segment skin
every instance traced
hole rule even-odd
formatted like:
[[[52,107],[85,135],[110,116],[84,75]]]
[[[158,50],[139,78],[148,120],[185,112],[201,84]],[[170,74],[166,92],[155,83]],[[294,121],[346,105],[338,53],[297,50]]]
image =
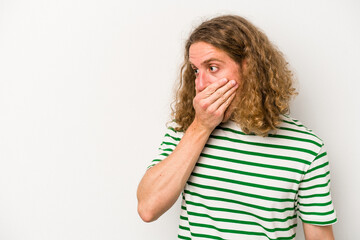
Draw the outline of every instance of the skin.
[[[157,219],[175,203],[184,187],[211,133],[217,125],[226,120],[231,112],[227,113],[225,118],[225,112],[234,98],[240,79],[237,65],[228,61],[232,61],[225,53],[207,44],[201,43],[195,43],[190,48],[190,59],[196,72],[196,95],[193,101],[193,105],[195,110],[195,118],[184,134],[184,135],[175,149],[169,156],[154,166],[147,170],[139,184],[137,192],[138,204],[138,212],[141,218],[146,222],[150,222]],[[216,59],[212,66],[216,64],[223,69],[222,70],[210,68],[209,63],[211,59]],[[229,81],[230,77],[233,81]]]
[[[195,102],[199,99],[206,99],[198,101],[201,107],[204,103],[206,108],[207,97],[212,100],[220,98],[217,104],[215,104],[208,109],[210,111],[214,111],[219,108],[219,106],[223,101],[229,97],[231,102],[230,106],[225,111],[222,122],[226,122],[230,117],[234,107],[235,102],[231,101],[235,98],[236,89],[222,96],[214,95],[216,96],[204,96],[204,94],[208,94],[210,92],[202,93],[208,86],[218,81],[225,81],[224,79],[230,80],[230,83],[237,88],[241,81],[240,66],[223,51],[205,42],[196,42],[190,46],[189,53],[189,59],[196,76],[195,83],[196,96],[194,100]],[[220,92],[216,94],[223,94]]]
[[[332,225],[324,226],[318,226],[306,223],[303,222],[303,228],[306,240],[335,240],[333,232]]]
[[[155,221],[175,203],[183,189],[212,131],[222,122],[226,122],[230,117],[233,111],[233,107],[236,103],[234,100],[238,87],[241,82],[241,68],[246,67],[244,63],[240,66],[235,62],[223,51],[205,42],[198,42],[191,45],[189,51],[189,59],[196,75],[195,84],[196,95],[193,101],[193,105],[195,110],[195,116],[194,120],[187,130],[174,151],[166,158],[151,168],[147,170],[139,184],[137,192],[138,204],[138,212],[143,221],[148,222]],[[331,226],[316,226],[303,223],[306,240],[334,240]]]

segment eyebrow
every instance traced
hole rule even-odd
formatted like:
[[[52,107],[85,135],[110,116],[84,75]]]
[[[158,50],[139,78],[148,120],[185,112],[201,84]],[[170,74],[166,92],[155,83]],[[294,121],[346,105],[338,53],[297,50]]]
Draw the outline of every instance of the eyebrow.
[[[215,58],[211,58],[209,59],[208,59],[201,63],[201,65],[205,65],[209,63],[210,62],[215,61],[223,63],[225,63],[225,62],[219,59]],[[189,61],[191,66],[195,66],[194,67],[196,66],[190,61]]]

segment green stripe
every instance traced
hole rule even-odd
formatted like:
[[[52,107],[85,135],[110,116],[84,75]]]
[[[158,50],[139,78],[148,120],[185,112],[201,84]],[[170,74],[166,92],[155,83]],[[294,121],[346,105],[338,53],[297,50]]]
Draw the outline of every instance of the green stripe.
[[[294,122],[283,120],[283,122],[287,122],[286,123],[294,125],[300,128],[304,128],[309,132],[307,133],[315,137],[321,141],[322,141],[319,137],[314,134],[313,131],[302,124],[298,124],[297,122],[299,122],[294,120],[294,119],[292,119]],[[306,133],[305,131],[304,133]]]
[[[190,222],[188,223],[192,226],[206,228],[214,229],[218,231],[219,232],[231,233],[238,234],[251,235],[264,236],[271,240],[274,240],[268,236],[265,233],[261,232],[257,232],[237,230],[227,229],[219,228],[215,226],[207,224],[203,224],[199,223]],[[293,239],[294,236],[295,238],[295,234],[294,234],[290,237],[284,237],[273,239],[276,240],[280,240],[278,239],[285,240],[289,240]],[[204,235],[202,234],[198,234],[192,233],[193,237],[194,236],[198,235],[200,237],[199,235]],[[219,237],[217,237],[213,239],[223,239]],[[207,237],[212,235],[206,235]]]
[[[266,211],[283,212],[290,211],[294,211],[294,207],[289,207],[281,209],[277,208],[270,208],[257,205],[244,202],[232,199],[223,198],[219,197],[206,196],[198,193],[187,190],[185,190],[185,193],[195,196],[205,199],[209,200],[226,202],[239,204],[245,206],[249,207]],[[286,202],[288,201],[284,201],[282,202]]]
[[[319,147],[321,147],[323,144],[317,142],[313,140],[309,139],[302,138],[290,136],[278,134],[269,134],[268,137],[278,138],[283,139],[287,139],[297,141],[306,142],[311,143]]]
[[[249,221],[239,220],[224,218],[213,217],[207,214],[188,211],[187,213],[192,216],[208,218],[214,221],[219,222],[223,222],[240,224],[247,225],[252,225],[261,227],[263,229],[268,232],[273,232],[280,231],[278,232],[284,231],[288,231],[292,229],[298,225],[296,223],[286,228],[266,228],[259,223],[257,222]],[[239,231],[237,230],[228,230],[231,231]]]
[[[322,140],[314,134],[310,132],[299,130],[286,127],[279,127],[279,129],[284,130],[296,132],[305,134],[310,135],[320,140],[321,142]]]
[[[247,235],[262,235],[266,237],[268,238],[266,239],[273,240],[293,240],[296,235],[296,233],[289,237],[281,237],[274,239],[269,238],[265,233],[254,234],[250,232],[248,232],[249,234]],[[212,239],[221,240],[227,240],[222,238],[221,237],[209,235],[207,234],[191,233],[192,236],[197,237]]]
[[[300,181],[295,179],[282,177],[279,177],[271,175],[262,174],[249,172],[238,170],[227,168],[204,164],[198,162],[197,161],[196,166],[206,168],[213,169],[221,171],[231,172],[249,176],[252,176],[262,178],[270,179],[288,182],[291,182],[299,184],[300,182]]]
[[[297,216],[296,214],[285,218],[268,218],[262,217],[253,213],[246,211],[239,210],[226,208],[212,207],[208,206],[204,204],[191,201],[186,201],[187,206],[188,205],[191,205],[199,207],[202,207],[212,211],[226,212],[238,214],[247,215],[251,216],[263,221],[270,222],[285,222],[292,219],[296,218]]]
[[[329,163],[330,162],[326,162],[313,168],[308,170],[307,173],[313,172],[314,171],[318,169],[320,169],[328,165]]]
[[[282,116],[288,118],[286,119],[290,119],[295,122],[299,122],[299,120],[291,118],[288,114],[282,114]],[[285,120],[284,118],[283,120]]]
[[[162,151],[166,151],[171,152],[174,150],[170,148],[165,148],[167,149],[162,149]]]
[[[148,166],[147,169],[149,169],[157,164],[152,164]]]
[[[314,161],[318,159],[322,158],[322,157],[327,155],[327,152],[323,152],[323,153],[317,156],[314,160]]]
[[[202,234],[196,233],[191,232],[191,235],[194,237],[198,237],[211,239],[222,240],[226,240],[220,237],[206,234]]]
[[[178,236],[178,240],[179,239],[191,240],[191,238],[190,237],[186,237],[179,234]]]
[[[180,214],[180,219],[187,221],[188,219],[189,218],[181,215]]]
[[[216,156],[208,154],[201,153],[200,156],[208,158],[210,158],[218,160],[230,162],[237,163],[241,164],[254,166],[266,168],[281,170],[286,171],[293,172],[301,174],[303,174],[306,172],[293,168],[285,167],[274,165],[264,164],[253,162],[246,161],[237,159],[228,158]]]
[[[183,230],[190,231],[190,228],[188,227],[184,227],[186,226],[179,225],[179,228]]]
[[[218,126],[217,125],[216,129],[220,129],[221,130],[230,132],[242,135],[244,135],[257,136],[254,134],[245,134],[244,132],[232,129],[233,128],[229,128]]]
[[[294,122],[288,121],[283,119],[282,122],[283,122],[294,125],[300,127],[305,127],[306,128],[304,125],[295,123],[295,120]],[[308,131],[313,132],[309,129],[306,130],[310,130]]]
[[[297,204],[305,207],[321,206],[327,206],[332,204],[332,201],[329,201],[325,203],[306,203],[308,204],[303,203],[299,203]]]
[[[176,147],[177,145],[177,144],[170,142],[166,142],[164,141],[160,144],[163,145],[171,145]]]
[[[247,186],[257,188],[265,189],[274,191],[285,192],[297,193],[297,190],[284,188],[275,187],[259,184],[252,183],[236,180],[231,179],[227,178],[218,177],[209,175],[201,174],[193,172],[191,175],[194,176],[202,178],[215,180],[219,181],[232,183]]]
[[[182,139],[180,138],[171,136],[171,135],[167,133],[166,132],[165,137],[169,137],[176,141],[180,141]]]
[[[300,182],[304,183],[302,182],[308,182],[316,179],[325,177],[330,174],[330,171],[327,171],[326,173],[315,176],[308,179],[304,179]]]
[[[178,133],[178,131],[176,131],[173,127],[169,127],[167,128],[175,133]]]
[[[181,210],[182,209],[187,211],[187,207],[185,206],[181,206]]]
[[[332,210],[327,212],[307,212],[299,210],[300,213],[307,215],[314,215],[323,216],[332,214],[336,211]]]
[[[330,192],[328,192],[326,193],[319,194],[307,195],[303,196],[299,195],[298,198],[309,198],[320,197],[324,197],[330,195]]]
[[[304,191],[316,188],[319,188],[328,186],[330,182],[330,178],[326,183],[314,185],[312,186],[301,188],[298,189]]]
[[[337,218],[327,221],[312,221],[304,220],[300,215],[299,217],[302,221],[303,222],[315,225],[329,225],[335,223],[337,220]]]
[[[179,234],[178,236],[178,240],[179,239],[191,240],[191,238],[190,237],[186,237]]]
[[[276,138],[287,139],[297,141],[306,142],[311,143],[319,147],[320,147],[324,144],[322,144],[310,139],[295,137],[286,135],[276,134],[268,134],[268,137]],[[230,132],[242,135],[247,135],[247,134],[244,133],[243,132],[232,129],[231,128],[217,127],[217,129],[221,129],[221,130]],[[255,136],[255,134],[249,134],[248,135],[252,135]]]
[[[265,147],[279,149],[283,149],[302,152],[308,153],[314,156],[318,155],[317,154],[316,152],[306,149],[302,148],[288,146],[282,145],[272,144],[253,142],[245,141],[243,140],[226,137],[213,135],[210,135],[210,138],[218,139],[233,142],[251,145]]]
[[[249,155],[262,157],[273,158],[279,160],[285,160],[299,162],[308,165],[310,164],[310,162],[306,160],[298,158],[271,154],[262,153],[249,151],[226,147],[213,145],[209,144],[206,144],[205,147],[221,150],[232,152],[240,153]]]

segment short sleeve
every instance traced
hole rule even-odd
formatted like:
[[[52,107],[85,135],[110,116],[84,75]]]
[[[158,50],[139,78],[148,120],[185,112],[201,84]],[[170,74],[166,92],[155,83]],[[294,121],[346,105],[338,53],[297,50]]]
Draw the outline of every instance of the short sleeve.
[[[172,121],[167,128],[165,132],[165,134],[159,148],[158,147],[158,152],[154,159],[152,160],[150,164],[147,168],[148,169],[152,167],[163,160],[172,153],[180,141],[184,133],[180,131],[176,131],[175,128],[178,125]]]
[[[305,174],[299,186],[297,204],[297,208],[300,218],[303,222],[315,225],[329,225],[334,224],[337,220],[336,214],[331,196],[330,185],[330,171],[328,157],[324,144],[321,149]]]

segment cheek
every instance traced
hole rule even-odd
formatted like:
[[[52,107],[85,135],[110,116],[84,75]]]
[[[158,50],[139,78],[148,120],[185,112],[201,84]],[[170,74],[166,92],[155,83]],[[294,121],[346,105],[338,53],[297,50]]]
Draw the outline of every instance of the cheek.
[[[202,75],[202,76],[197,78],[195,81],[195,85],[202,84],[200,85],[205,85],[205,87],[206,87],[217,81],[221,79],[222,78],[220,78],[215,75],[211,74],[206,74],[208,75]]]
[[[229,69],[229,71],[227,73],[227,78],[230,80],[236,80],[239,85],[241,78],[240,80],[240,75],[238,69],[234,67],[234,68]]]
[[[217,77],[219,76],[213,75],[209,77],[209,83],[211,84],[215,82],[220,80],[222,78]]]
[[[235,81],[239,82],[238,79],[239,78],[237,74],[236,74],[231,71],[224,71],[220,73],[216,76],[217,80],[219,80],[225,78],[229,80],[237,80]]]

